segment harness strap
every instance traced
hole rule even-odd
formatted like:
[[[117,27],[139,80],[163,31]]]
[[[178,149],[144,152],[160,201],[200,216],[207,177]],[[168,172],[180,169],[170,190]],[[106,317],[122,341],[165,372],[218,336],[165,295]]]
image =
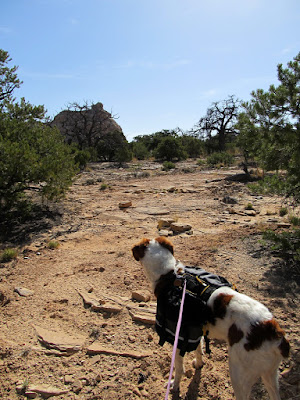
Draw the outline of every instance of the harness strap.
[[[186,281],[184,281],[183,291],[182,296],[179,314],[174,341],[171,365],[169,377],[166,394],[165,396],[165,400],[168,400],[169,393],[170,389],[172,376],[174,367],[176,353],[179,335],[182,320],[183,308],[185,298],[186,288]]]

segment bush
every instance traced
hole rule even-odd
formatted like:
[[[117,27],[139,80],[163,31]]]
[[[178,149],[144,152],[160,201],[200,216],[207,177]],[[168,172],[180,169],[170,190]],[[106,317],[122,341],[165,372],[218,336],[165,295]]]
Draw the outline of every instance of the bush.
[[[18,253],[17,250],[9,248],[7,248],[1,253],[0,258],[0,262],[3,263],[9,262],[16,258]]]
[[[287,215],[288,211],[286,207],[282,207],[281,209],[280,207],[279,214],[281,217],[282,217],[286,215]]]
[[[272,242],[273,243],[272,250],[277,252],[277,255],[286,261],[288,266],[290,270],[294,269],[299,279],[300,269],[300,229],[294,229],[294,230],[277,233],[273,231],[268,231],[263,234],[263,238]]]
[[[182,160],[187,158],[187,155],[181,143],[180,139],[175,137],[169,136],[162,138],[157,147],[155,151],[155,158],[159,160],[173,161],[174,160]]]
[[[250,189],[253,194],[269,194],[286,195],[288,188],[286,183],[284,179],[278,175],[275,175],[271,176],[267,176],[263,179],[257,182],[248,184],[248,188]]]
[[[50,241],[48,244],[48,248],[54,250],[52,249],[57,249],[60,245],[61,244],[57,241]]]
[[[229,166],[233,164],[234,159],[232,155],[228,153],[224,152],[214,152],[216,153],[212,153],[207,159],[207,164],[211,166]]]
[[[171,169],[175,169],[175,164],[173,162],[169,161],[165,161],[163,164],[162,170],[163,169],[165,171],[169,171]]]

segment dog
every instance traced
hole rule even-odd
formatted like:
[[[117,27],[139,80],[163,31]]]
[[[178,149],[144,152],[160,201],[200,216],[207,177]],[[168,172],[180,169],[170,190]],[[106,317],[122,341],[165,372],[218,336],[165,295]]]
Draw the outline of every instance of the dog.
[[[209,298],[206,305],[211,316],[205,327],[209,338],[224,340],[228,343],[229,368],[230,376],[236,399],[241,400],[249,399],[252,387],[260,376],[268,392],[271,400],[280,400],[278,380],[278,368],[282,359],[289,357],[290,346],[284,332],[267,308],[259,302],[226,286],[215,289]],[[185,270],[185,266],[174,258],[174,249],[172,244],[166,237],[159,237],[155,239],[144,239],[132,248],[133,257],[141,263],[152,285],[155,294],[158,299],[164,293],[172,275],[176,282],[176,276]],[[184,374],[183,357],[177,347],[175,359],[175,376],[172,382],[173,391],[179,391],[179,387],[182,376]],[[203,364],[201,341],[195,351],[196,357],[193,361],[193,366],[197,369],[202,368]]]

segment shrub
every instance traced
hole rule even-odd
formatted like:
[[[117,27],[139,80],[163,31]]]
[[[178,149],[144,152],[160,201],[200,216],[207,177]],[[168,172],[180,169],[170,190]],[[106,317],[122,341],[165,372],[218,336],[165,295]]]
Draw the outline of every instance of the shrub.
[[[50,241],[48,244],[48,248],[51,249],[55,249],[59,247],[60,245],[61,244],[57,241]]]
[[[233,164],[233,161],[234,159],[232,155],[228,153],[224,152],[215,152],[208,157],[207,160],[208,165],[213,166],[218,166],[216,165],[223,166],[229,166]]]
[[[292,225],[296,226],[300,226],[300,218],[292,215],[292,216],[289,217],[289,221],[290,221]]]
[[[171,169],[175,169],[175,164],[173,162],[169,161],[165,161],[163,164],[162,170],[163,169],[165,171],[169,171]]]
[[[7,248],[1,253],[0,258],[0,262],[3,263],[9,262],[16,258],[18,253],[17,250],[11,248]]]
[[[286,183],[284,179],[278,175],[274,175],[272,176],[267,176],[263,179],[257,182],[248,184],[248,188],[250,189],[253,194],[271,194],[286,195],[287,191],[287,187]]]
[[[279,214],[281,217],[282,217],[286,215],[287,215],[288,211],[286,207],[282,207],[281,209],[280,207]]]
[[[300,229],[294,229],[294,230],[277,233],[273,231],[266,231],[263,235],[264,239],[269,240],[273,243],[272,250],[277,252],[278,256],[279,256],[285,260],[290,269],[294,268],[299,278],[300,270]]]

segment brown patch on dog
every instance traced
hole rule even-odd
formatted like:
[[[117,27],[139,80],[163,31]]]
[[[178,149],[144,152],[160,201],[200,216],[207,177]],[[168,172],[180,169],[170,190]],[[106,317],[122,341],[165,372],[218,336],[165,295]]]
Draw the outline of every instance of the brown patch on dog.
[[[214,301],[213,306],[213,310],[214,318],[218,318],[222,319],[225,317],[227,309],[227,307],[231,300],[233,296],[234,295],[230,295],[222,293],[218,295]]]
[[[289,356],[290,350],[290,345],[288,341],[285,337],[283,337],[279,346],[279,349],[283,357],[286,358]]]
[[[238,328],[235,324],[232,324],[228,331],[228,335],[229,345],[232,346],[237,343],[242,339],[244,335],[243,331]]]
[[[284,337],[284,331],[280,327],[278,323],[274,318],[270,320],[264,321],[251,326],[251,330],[247,335],[247,342],[244,346],[247,351],[255,350],[261,347],[264,341],[269,341],[282,339],[279,348],[283,356],[287,357],[289,353],[289,345],[288,341]],[[283,355],[286,354],[286,356]]]
[[[140,261],[139,260],[144,257],[145,251],[148,245],[149,245],[150,239],[145,238],[141,240],[141,242],[136,245],[132,248],[132,252],[134,257],[136,261]]]
[[[155,296],[158,298],[161,293],[163,292],[165,287],[168,286],[169,286],[174,283],[175,277],[174,270],[170,271],[166,274],[165,275],[161,275],[156,284],[154,291]]]
[[[162,236],[155,239],[160,245],[161,245],[170,251],[173,256],[174,253],[174,249],[173,245],[166,237]]]

